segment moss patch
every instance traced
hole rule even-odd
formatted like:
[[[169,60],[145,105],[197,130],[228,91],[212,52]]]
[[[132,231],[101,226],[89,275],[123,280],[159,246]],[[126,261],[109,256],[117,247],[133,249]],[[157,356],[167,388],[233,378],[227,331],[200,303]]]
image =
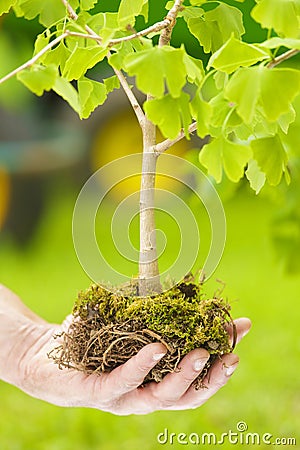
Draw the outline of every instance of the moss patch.
[[[209,368],[216,358],[231,351],[234,346],[229,343],[228,328],[234,326],[229,311],[230,307],[223,298],[208,298],[203,294],[203,284],[197,284],[191,279],[187,279],[166,292],[155,296],[143,297],[138,297],[125,292],[113,293],[96,284],[91,285],[86,291],[80,292],[73,311],[74,319],[69,328],[62,336],[62,344],[53,351],[50,355],[60,367],[74,368],[89,374],[96,373],[108,372],[125,362],[134,355],[145,345],[152,342],[161,342],[167,347],[168,351],[164,358],[154,367],[144,380],[144,384],[152,380],[159,382],[166,374],[180,369],[180,361],[182,357],[194,348],[205,348],[211,356],[204,370],[199,376],[194,384],[196,388],[202,387],[204,378]]]

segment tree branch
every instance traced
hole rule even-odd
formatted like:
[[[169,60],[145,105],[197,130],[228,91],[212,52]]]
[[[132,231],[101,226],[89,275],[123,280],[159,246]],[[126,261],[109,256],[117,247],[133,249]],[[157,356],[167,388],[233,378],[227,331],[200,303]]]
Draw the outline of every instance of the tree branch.
[[[158,22],[151,26],[145,29],[128,36],[120,37],[122,38],[113,39],[109,42],[109,46],[111,46],[127,41],[148,35],[148,34],[158,32],[170,26],[171,22],[169,18],[168,17],[162,21]]]
[[[133,33],[133,34],[114,39],[112,39],[108,42],[108,46],[111,47],[120,43],[129,41],[138,38],[148,35],[148,34],[158,32],[170,26],[171,22],[171,20],[167,18],[162,21],[156,23],[145,29],[138,32]],[[70,37],[71,36],[76,36],[84,38],[87,38],[99,41],[99,36],[97,35],[86,34],[78,32],[74,32],[68,31]]]
[[[167,150],[172,146],[178,142],[185,137],[185,133],[183,129],[175,139],[171,140],[172,139],[167,139],[155,145],[154,150],[154,151],[158,156]],[[188,133],[191,134],[197,129],[197,122],[193,122],[189,127],[188,129]]]
[[[141,125],[144,123],[145,117],[144,113],[140,105],[132,91],[125,77],[122,72],[114,68],[113,69],[133,109],[140,124]],[[61,0],[64,5],[65,5],[69,15],[74,21],[77,21],[78,16],[71,6],[67,0]],[[94,32],[90,27],[86,25],[85,28],[87,32],[89,37],[96,40],[100,46],[101,44],[101,37]],[[69,34],[71,32],[66,32]]]
[[[29,60],[25,63],[2,78],[0,80],[0,84],[1,84],[6,81],[13,77],[23,70],[28,68],[32,66],[35,63],[48,51],[53,47],[58,44],[61,40],[65,39],[68,35],[67,33],[63,33],[63,34],[59,36],[51,42]]]
[[[181,9],[183,1],[184,0],[175,0],[175,2],[173,6],[170,10],[165,20],[169,20],[169,25],[165,28],[164,29],[160,36],[159,42],[159,46],[169,45],[173,29],[176,23],[176,19],[178,14]]]
[[[114,71],[131,105],[136,115],[138,121],[141,127],[145,126],[144,125],[145,119],[145,115],[141,107],[127,81],[124,75],[121,71],[114,68],[113,69]]]
[[[67,0],[61,0],[64,5],[65,6],[69,16],[72,20],[77,21],[78,17],[78,16],[71,6]]]
[[[283,62],[291,58],[296,55],[300,52],[300,50],[296,49],[292,49],[278,56],[268,63],[267,68],[271,69]]]

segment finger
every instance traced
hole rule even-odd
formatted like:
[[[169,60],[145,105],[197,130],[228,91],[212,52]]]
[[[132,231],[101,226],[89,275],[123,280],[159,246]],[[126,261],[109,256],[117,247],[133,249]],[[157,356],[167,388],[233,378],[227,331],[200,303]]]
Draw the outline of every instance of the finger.
[[[134,356],[125,363],[115,369],[106,377],[102,387],[103,392],[108,399],[116,398],[133,390],[140,386],[148,373],[159,361],[166,353],[166,349],[161,343],[152,343],[154,344],[149,344],[144,347]]]
[[[160,406],[161,410],[176,403],[189,388],[192,382],[196,379],[203,369],[210,356],[208,352],[204,349],[195,349],[186,355],[179,364],[178,369],[180,370],[167,374],[159,384],[152,384],[149,386],[152,396],[152,402],[153,402]]]
[[[203,381],[204,387],[196,390],[192,385],[188,390],[181,398],[173,409],[187,409],[199,407],[204,403],[220,389],[225,385],[238,366],[239,359],[237,355],[232,354],[225,355],[214,363],[209,372]]]
[[[251,327],[251,321],[247,318],[239,318],[234,320],[234,322],[236,329],[236,344],[238,344],[241,340],[249,331]],[[232,346],[233,340],[234,332],[232,324],[229,324],[227,328],[230,338],[230,342]]]

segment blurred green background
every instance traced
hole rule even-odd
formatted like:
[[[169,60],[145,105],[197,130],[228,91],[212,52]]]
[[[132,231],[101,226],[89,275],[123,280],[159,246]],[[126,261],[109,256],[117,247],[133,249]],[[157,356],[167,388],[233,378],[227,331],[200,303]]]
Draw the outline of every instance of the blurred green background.
[[[293,195],[286,197],[286,189],[281,186],[276,190],[267,190],[258,198],[242,183],[236,188],[225,182],[219,189],[227,217],[227,241],[222,261],[204,289],[211,295],[223,286],[217,279],[227,284],[223,293],[231,303],[233,317],[249,316],[254,328],[236,350],[241,359],[238,370],[226,386],[206,404],[197,410],[176,412],[157,412],[147,416],[120,417],[94,410],[59,408],[29,397],[12,386],[0,382],[0,450],[121,450],[158,449],[157,435],[167,428],[170,433],[223,433],[236,430],[237,422],[247,422],[249,432],[270,433],[275,437],[295,437],[300,448],[300,374],[299,306],[300,276],[295,270],[300,264],[300,217],[289,214],[299,202],[299,184],[293,183],[289,189]],[[12,79],[0,92],[0,282],[14,290],[30,308],[47,320],[60,323],[71,310],[78,291],[87,287],[90,282],[77,260],[72,241],[72,214],[77,195],[89,174],[109,160],[139,150],[139,133],[125,99],[120,95],[113,95],[107,104],[89,121],[82,123],[54,95],[48,94],[37,100]],[[31,51],[31,37],[40,27],[6,16],[0,26],[0,55],[10,55],[2,59],[0,71],[4,74],[26,59]],[[208,247],[210,238],[203,210],[190,198],[190,204],[203,230],[201,246]],[[198,143],[182,144],[175,152],[196,162],[197,154],[189,148]],[[259,28],[253,24],[247,36],[249,42],[261,39]],[[110,219],[111,209],[102,210],[103,223]],[[102,239],[107,253],[111,250],[109,240]],[[169,226],[169,238],[176,237],[175,229]],[[244,7],[249,13],[253,0],[245,2]],[[166,444],[164,448],[182,448],[179,444]],[[14,51],[14,42],[22,42],[18,52]],[[100,2],[104,9],[114,2]],[[132,231],[133,242],[137,233],[136,224]],[[281,251],[276,253],[273,240]],[[161,16],[162,11],[157,7],[156,14]],[[112,133],[118,140],[111,142]],[[245,448],[237,443],[234,448]],[[213,448],[205,444],[201,448]]]
[[[134,449],[155,449],[161,447],[156,441],[157,434],[167,428],[172,432],[198,433],[209,432],[220,433],[236,429],[236,423],[242,420],[247,423],[249,432],[270,433],[277,437],[299,437],[300,392],[299,323],[299,301],[300,281],[299,276],[285,276],[275,259],[269,237],[270,217],[274,210],[267,201],[242,193],[225,203],[228,226],[228,236],[224,256],[216,272],[206,287],[209,293],[219,288],[216,278],[223,280],[226,284],[224,294],[230,301],[234,317],[249,316],[254,324],[252,330],[236,351],[241,357],[240,366],[228,385],[206,404],[197,410],[177,412],[159,412],[146,416],[119,417],[93,410],[77,409],[62,409],[31,398],[10,385],[0,384],[1,409],[0,434],[1,449],[6,450],[40,449],[47,450]],[[27,305],[47,320],[60,323],[71,309],[78,290],[85,288],[89,283],[76,258],[71,237],[71,226],[72,212],[77,191],[58,182],[56,188],[52,193],[46,212],[30,245],[22,251],[12,242],[2,243],[0,265],[1,281],[18,293]]]

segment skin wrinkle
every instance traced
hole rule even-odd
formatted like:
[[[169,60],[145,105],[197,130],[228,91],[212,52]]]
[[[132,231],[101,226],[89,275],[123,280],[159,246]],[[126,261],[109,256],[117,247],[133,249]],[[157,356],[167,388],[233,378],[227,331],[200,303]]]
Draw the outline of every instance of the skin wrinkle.
[[[228,381],[223,368],[223,363],[230,366],[238,360],[236,355],[227,355],[222,360],[218,360],[212,368],[208,389],[202,389],[198,391],[189,386],[189,381],[199,373],[193,370],[193,363],[203,350],[197,350],[185,356],[180,363],[181,372],[169,374],[169,377],[159,384],[152,382],[148,384],[143,388],[137,388],[137,384],[142,380],[148,370],[156,364],[152,357],[157,353],[161,353],[164,346],[160,343],[153,343],[146,346],[133,358],[110,373],[105,373],[100,376],[94,374],[86,375],[73,369],[66,369],[60,370],[54,362],[48,358],[47,354],[58,342],[53,338],[53,334],[63,331],[63,326],[49,324],[31,320],[25,312],[26,308],[16,296],[7,289],[1,288],[0,296],[0,378],[18,387],[31,396],[62,407],[88,407],[112,413],[117,415],[146,414],[159,410],[179,410],[195,408],[201,405],[215,392]],[[245,319],[236,320],[238,339],[250,328],[250,322]],[[174,399],[174,391],[178,396],[178,400]]]

